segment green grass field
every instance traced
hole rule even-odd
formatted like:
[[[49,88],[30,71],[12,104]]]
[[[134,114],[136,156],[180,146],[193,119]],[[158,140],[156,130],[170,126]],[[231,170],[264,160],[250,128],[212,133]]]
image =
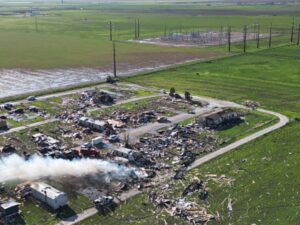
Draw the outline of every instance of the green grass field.
[[[295,46],[284,47],[237,56],[203,62],[162,71],[128,78],[125,80],[154,87],[168,89],[173,86],[179,91],[189,90],[191,94],[209,96],[241,102],[248,99],[259,101],[263,107],[279,111],[291,117],[295,117],[299,116],[300,108],[300,104],[299,100],[300,96],[299,87],[300,89],[299,65],[300,60],[299,53],[299,47]]]
[[[277,44],[288,43],[292,19],[289,13],[296,12],[300,8],[300,4],[292,4],[279,7],[278,5],[268,6],[263,4],[239,6],[235,4],[205,4],[201,3],[195,4],[188,3],[184,4],[140,4],[81,4],[58,6],[51,4],[42,5],[46,8],[37,9],[38,16],[27,17],[10,15],[11,16],[1,16],[0,25],[0,68],[25,68],[30,69],[76,67],[89,66],[107,69],[111,67],[112,59],[112,44],[109,40],[109,21],[113,22],[113,39],[122,41],[134,38],[134,20],[139,17],[141,26],[141,38],[163,35],[166,26],[167,31],[181,31],[220,29],[221,26],[225,27],[229,25],[236,31],[242,32],[243,25],[261,24],[262,32],[267,33],[271,21],[275,29],[279,26],[287,35]],[[120,67],[131,65],[137,61],[141,65],[147,61],[151,61],[160,54],[166,54],[163,58],[169,58],[174,54],[195,54],[210,51],[226,52],[227,48],[225,46],[206,49],[164,47],[142,44],[118,43],[117,50],[117,59]],[[14,13],[19,10],[28,9],[31,5],[20,5],[16,4],[12,6],[3,6],[0,11]],[[299,14],[295,13],[295,23],[298,24],[300,20]],[[242,46],[236,45],[233,50],[240,52]],[[244,12],[250,12],[249,16]],[[270,13],[274,9],[274,14]],[[201,13],[204,9],[205,14]],[[203,10],[198,12],[194,10]]]

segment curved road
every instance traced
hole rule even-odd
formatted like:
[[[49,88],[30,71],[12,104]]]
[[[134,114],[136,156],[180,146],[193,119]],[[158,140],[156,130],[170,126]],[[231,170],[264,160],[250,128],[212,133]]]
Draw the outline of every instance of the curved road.
[[[190,170],[199,166],[203,164],[228,152],[236,148],[253,140],[273,131],[282,127],[286,125],[289,121],[288,117],[285,116],[281,114],[267,110],[261,109],[257,109],[257,111],[273,115],[279,118],[279,122],[272,126],[266,128],[250,135],[235,142],[218,150],[204,156],[204,157],[200,158],[193,163],[188,169],[189,170]]]

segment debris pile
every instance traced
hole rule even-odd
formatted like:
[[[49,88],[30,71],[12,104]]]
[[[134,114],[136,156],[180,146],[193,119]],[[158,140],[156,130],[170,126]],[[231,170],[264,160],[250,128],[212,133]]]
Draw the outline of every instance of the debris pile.
[[[9,144],[6,144],[2,147],[0,147],[0,151],[1,155],[7,155],[5,156],[16,153],[16,149],[13,145]]]
[[[76,110],[75,110],[69,109],[71,110],[66,110],[62,112],[63,113],[57,115],[56,118],[64,121],[68,123],[76,123],[80,118],[84,116],[83,112]]]
[[[246,100],[244,103],[245,106],[254,110],[260,106],[260,104],[261,103],[250,100]]]
[[[38,149],[39,153],[46,157],[69,159],[71,159],[70,160],[78,156],[75,151],[67,149],[66,147],[62,145],[61,141],[58,140],[46,135],[41,133],[37,133],[32,136],[34,143],[38,144]]]
[[[77,110],[83,111],[87,109],[85,108],[92,107],[99,107],[102,105],[111,105],[115,103],[115,100],[113,96],[108,93],[103,91],[91,90],[86,90],[81,93],[79,97],[75,98],[64,98],[62,102],[61,101],[61,105],[66,106],[71,109],[65,111],[64,114],[75,114]]]
[[[236,125],[244,121],[243,117],[245,113],[231,109],[220,109],[206,114],[198,118],[197,123],[204,127],[212,129],[221,129],[232,126]]]
[[[114,99],[111,95],[106,92],[102,91],[91,90],[87,90],[87,91],[82,92],[80,96],[80,102],[85,104],[88,103],[91,105],[98,105],[102,104],[107,105],[111,105],[114,103]]]
[[[114,200],[113,202],[114,198],[111,196],[100,196],[100,197],[95,200],[94,199],[94,204],[97,209],[103,211],[110,208],[114,205]]]
[[[215,217],[211,214],[209,214],[205,208],[200,206],[194,202],[189,201],[184,198],[176,198],[175,200],[166,198],[164,195],[161,195],[157,196],[155,192],[151,192],[149,196],[149,200],[156,205],[167,210],[172,216],[177,216],[183,219],[188,221],[189,223],[194,225],[197,224],[201,225],[202,224],[207,223],[207,222],[215,219]]]
[[[192,123],[187,125],[180,125],[178,124],[170,127],[169,129],[159,132],[159,134],[140,138],[139,142],[133,145],[135,149],[140,149],[138,150],[143,151],[150,157],[167,159],[173,157],[176,152],[177,160],[173,161],[173,164],[176,164],[180,162],[186,166],[191,163],[194,159],[194,155],[203,152],[210,152],[214,150],[217,143],[216,137],[210,132],[205,130],[196,123]]]
[[[121,161],[130,163],[136,166],[143,167],[148,167],[154,164],[154,162],[153,162],[149,159],[147,157],[143,151],[138,151],[122,147],[119,147],[113,151],[113,156],[115,156],[115,159]],[[120,158],[127,159],[125,160],[121,160]]]

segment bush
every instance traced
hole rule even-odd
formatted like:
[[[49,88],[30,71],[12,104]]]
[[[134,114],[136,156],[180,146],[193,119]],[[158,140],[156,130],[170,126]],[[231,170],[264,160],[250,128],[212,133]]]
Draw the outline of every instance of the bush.
[[[110,76],[109,75],[106,79],[106,82],[111,84],[116,83],[116,80]]]
[[[173,87],[171,88],[170,89],[169,95],[171,96],[175,96],[174,95],[176,92],[175,88]]]

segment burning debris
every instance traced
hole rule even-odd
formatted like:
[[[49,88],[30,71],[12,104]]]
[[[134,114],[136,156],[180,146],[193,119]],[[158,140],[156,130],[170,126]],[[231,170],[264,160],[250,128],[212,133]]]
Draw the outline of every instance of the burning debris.
[[[119,147],[113,151],[113,156],[117,157],[117,159],[122,158],[126,159],[126,161],[123,160],[123,162],[127,162],[140,167],[149,167],[149,166],[154,164],[151,160],[147,159],[146,155],[142,151],[138,151],[122,147]]]
[[[6,156],[16,153],[16,149],[13,145],[9,144],[6,144],[2,147],[0,147],[0,152],[2,156]]]
[[[82,177],[86,175],[106,174],[112,177],[126,178],[127,177],[136,178],[140,177],[136,173],[135,169],[107,161],[98,159],[78,159],[70,161],[68,160],[47,158],[34,155],[30,158],[26,160],[19,156],[14,154],[7,157],[2,157],[2,160],[0,162],[0,183],[7,180],[22,179],[36,179],[46,177],[58,177],[65,176]]]

